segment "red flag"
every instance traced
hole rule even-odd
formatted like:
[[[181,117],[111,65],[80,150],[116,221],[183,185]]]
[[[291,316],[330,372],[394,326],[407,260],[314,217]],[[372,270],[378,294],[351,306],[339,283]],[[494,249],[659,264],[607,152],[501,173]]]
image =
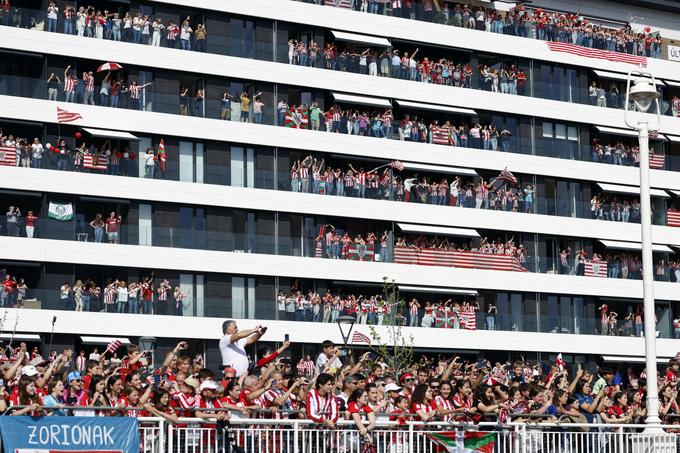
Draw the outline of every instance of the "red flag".
[[[560,372],[564,371],[566,367],[566,364],[562,357],[562,353],[559,353],[557,357],[556,362],[555,364]]]
[[[72,122],[79,119],[84,119],[79,113],[70,112],[59,107],[57,107],[57,118],[59,124]]]
[[[16,166],[17,162],[16,157],[16,148],[12,146],[0,146],[0,166]]]

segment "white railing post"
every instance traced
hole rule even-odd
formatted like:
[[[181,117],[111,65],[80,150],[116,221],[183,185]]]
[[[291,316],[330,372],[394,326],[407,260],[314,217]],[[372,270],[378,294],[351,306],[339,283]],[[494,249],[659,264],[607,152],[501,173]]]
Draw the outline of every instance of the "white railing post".
[[[409,452],[414,452],[414,426],[415,425],[411,424],[409,426]]]
[[[160,419],[159,421],[158,430],[158,435],[157,440],[158,446],[155,450],[159,453],[163,452],[165,447],[165,426],[166,424],[164,419]]]
[[[293,453],[299,453],[299,423],[295,422],[293,426]]]

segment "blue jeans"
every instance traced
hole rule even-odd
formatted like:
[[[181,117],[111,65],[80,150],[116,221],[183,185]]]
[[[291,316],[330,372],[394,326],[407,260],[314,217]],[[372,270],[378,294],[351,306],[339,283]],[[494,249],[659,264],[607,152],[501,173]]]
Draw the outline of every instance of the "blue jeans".
[[[47,20],[47,31],[50,32],[57,32],[57,19],[53,19],[49,18]]]
[[[191,50],[191,44],[189,40],[184,39],[180,39],[180,48],[183,50]]]
[[[149,178],[152,179],[154,178],[154,174],[155,166],[153,165],[146,165],[145,168],[145,178]]]
[[[64,25],[64,34],[68,34],[71,35],[73,34],[73,21],[71,20],[65,20]]]
[[[142,303],[142,308],[143,308],[142,312],[145,314],[152,314],[152,301],[150,300],[144,300]]]
[[[67,167],[67,159],[63,156],[60,155],[57,161],[57,169],[62,171],[66,171]]]
[[[123,302],[119,301],[117,303],[117,313],[126,313],[126,306],[127,302]]]
[[[119,95],[111,95],[111,106],[112,108],[116,108],[118,107],[119,99]]]
[[[139,43],[141,38],[141,30],[137,30],[133,28],[132,31],[132,39],[134,43]]]
[[[42,158],[39,158],[31,157],[31,164],[32,168],[42,168]]]
[[[104,228],[102,227],[96,227],[94,230],[94,241],[97,243],[101,243],[103,239],[104,233]]]
[[[138,299],[135,297],[129,297],[128,303],[129,313],[137,314],[139,308],[138,303]]]
[[[262,120],[262,113],[260,112],[255,112],[254,115],[254,123],[259,124],[261,124]]]
[[[487,315],[486,320],[487,330],[495,330],[495,316],[493,315]]]

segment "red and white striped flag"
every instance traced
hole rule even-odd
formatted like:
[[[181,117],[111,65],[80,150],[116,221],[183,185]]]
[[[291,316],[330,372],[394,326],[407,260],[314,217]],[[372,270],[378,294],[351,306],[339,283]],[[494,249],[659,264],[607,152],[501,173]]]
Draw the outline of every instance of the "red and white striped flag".
[[[630,55],[625,53],[607,51],[598,49],[589,48],[568,43],[554,42],[547,42],[547,46],[551,51],[562,52],[584,57],[602,59],[615,62],[619,62],[631,64],[638,66],[647,66],[647,58],[643,56]]]
[[[667,226],[676,227],[680,227],[680,211],[672,208],[667,211]]]
[[[95,159],[95,156],[91,154],[85,154],[83,157],[83,167],[89,169],[97,170],[101,170],[105,171],[108,167],[109,159],[107,156],[97,155]]]
[[[350,0],[325,0],[325,4],[326,6],[330,6],[344,8],[351,8],[351,4]]]
[[[607,277],[607,273],[608,265],[606,261],[598,260],[586,260],[585,265],[585,269],[584,274],[585,276],[605,278]]]
[[[371,344],[371,341],[369,337],[359,332],[355,331],[352,336],[352,343],[365,343],[369,345]]]
[[[398,161],[391,161],[388,165],[389,167],[398,171],[402,171],[404,168],[404,163],[400,161],[396,160]]]
[[[17,161],[16,160],[16,148],[12,146],[0,146],[0,166],[16,166]]]
[[[67,123],[75,121],[79,119],[84,119],[79,113],[70,112],[59,107],[57,107],[57,115],[58,123],[62,124],[63,123]]]
[[[461,328],[467,330],[476,330],[477,327],[476,322],[476,314],[474,308],[469,310],[458,312],[458,316]]]
[[[450,138],[450,128],[442,126],[443,127],[433,127],[431,133],[432,131],[432,143],[440,145],[451,145]]]
[[[650,169],[664,169],[665,165],[665,154],[663,153],[650,153],[649,156],[649,163]]]
[[[108,345],[106,349],[105,353],[114,353],[122,344],[123,343],[119,340],[112,340]]]

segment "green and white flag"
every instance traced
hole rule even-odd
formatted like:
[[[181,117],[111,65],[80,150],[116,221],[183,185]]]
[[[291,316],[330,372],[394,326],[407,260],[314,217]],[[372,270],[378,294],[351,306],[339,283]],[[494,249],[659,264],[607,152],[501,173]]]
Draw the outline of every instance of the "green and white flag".
[[[445,448],[448,453],[475,453],[479,452],[486,453],[493,453],[494,450],[495,438],[494,434],[489,432],[463,431],[445,431],[443,432],[434,432],[427,435],[433,442]]]
[[[73,207],[71,203],[65,203],[67,204],[50,202],[48,210],[48,217],[60,221],[69,221],[73,219]]]

